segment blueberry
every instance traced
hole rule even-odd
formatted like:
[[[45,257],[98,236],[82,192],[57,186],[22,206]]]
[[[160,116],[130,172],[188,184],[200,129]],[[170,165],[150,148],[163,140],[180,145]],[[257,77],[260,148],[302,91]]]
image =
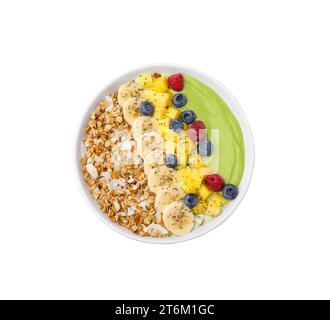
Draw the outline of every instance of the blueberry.
[[[165,159],[165,163],[167,167],[172,168],[173,168],[173,169],[177,167],[177,163],[178,161],[176,155],[172,154],[168,154],[170,155],[166,155]]]
[[[231,184],[225,184],[222,189],[222,193],[223,197],[227,199],[232,200],[236,198],[238,194],[238,190],[236,186]]]
[[[145,116],[152,116],[152,115],[154,111],[154,106],[150,103],[147,101],[142,101],[139,108],[141,114]]]
[[[182,112],[181,116],[181,120],[186,123],[188,124],[192,124],[196,119],[196,114],[191,110],[186,110]]]
[[[185,196],[183,200],[185,205],[189,207],[190,208],[191,208],[195,207],[198,203],[198,199],[196,195],[191,193],[186,195]]]
[[[187,103],[187,99],[186,95],[182,94],[184,93],[179,93],[174,95],[172,101],[175,106],[179,108],[180,108],[186,105]]]
[[[170,128],[174,131],[177,131],[175,132],[182,130],[184,126],[183,122],[179,120],[172,120],[170,124]]]
[[[198,153],[202,156],[210,156],[212,154],[213,150],[213,144],[208,140],[203,140],[199,142],[197,146]]]

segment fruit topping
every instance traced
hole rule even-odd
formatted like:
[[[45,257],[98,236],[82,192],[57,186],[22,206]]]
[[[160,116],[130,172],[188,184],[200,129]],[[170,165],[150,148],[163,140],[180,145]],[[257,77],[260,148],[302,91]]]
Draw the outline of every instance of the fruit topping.
[[[167,91],[168,87],[168,81],[166,77],[162,76],[157,78],[154,80],[154,88],[156,92],[166,93],[165,92]]]
[[[224,185],[224,181],[220,175],[218,174],[210,174],[212,175],[208,175],[204,180],[204,181],[208,188],[212,190],[217,192],[221,191],[221,190]]]
[[[154,89],[150,89],[148,90],[144,90],[143,94],[145,99],[152,103],[156,108],[165,108],[169,106],[171,102],[171,94],[167,93],[156,92]]]
[[[184,122],[188,124],[192,124],[196,119],[196,113],[195,115],[194,111],[190,110],[186,110],[182,112],[181,116],[181,120]]]
[[[173,74],[175,75],[171,75],[168,79],[168,83],[171,89],[173,89],[175,91],[182,91],[184,86],[184,79],[182,74]]]
[[[153,85],[153,79],[151,74],[141,74],[137,77],[137,81],[142,88],[151,88]]]
[[[179,94],[175,94],[172,99],[172,103],[177,107],[180,108],[186,105],[187,103],[187,99],[186,95],[182,93],[177,93]]]
[[[190,125],[189,130],[187,130],[187,133],[190,138],[194,141],[199,141],[207,139],[207,131],[205,125],[202,121],[198,120],[197,120]]]
[[[180,119],[181,113],[180,111],[175,108],[171,107],[169,107],[166,111],[166,116],[171,119]]]
[[[165,163],[167,167],[174,169],[177,167],[178,161],[176,155],[172,154],[167,154],[169,155],[166,155],[165,159]]]
[[[212,154],[213,150],[213,144],[208,140],[203,140],[198,143],[197,148],[199,154],[204,157],[209,156]]]
[[[226,200],[222,195],[218,193],[214,193],[213,196],[212,194],[208,200],[208,205],[207,209],[205,213],[210,216],[214,217],[219,215],[221,211],[222,206],[225,204]]]
[[[191,208],[195,207],[198,203],[198,197],[194,194],[190,193],[185,196],[183,200],[185,205],[190,208]]]
[[[202,181],[202,177],[199,170],[194,168],[187,167],[185,168],[179,169],[177,172],[179,177],[181,181],[181,186],[185,193],[192,193],[197,194],[201,185]]]
[[[206,200],[212,193],[212,191],[204,184],[202,184],[199,190],[199,194],[202,199],[202,200]]]
[[[152,104],[150,102],[146,101],[142,101],[139,108],[141,114],[145,116],[152,116],[153,112],[154,112],[154,108]]]
[[[231,200],[235,199],[238,195],[238,190],[236,186],[232,184],[225,184],[222,189],[222,193],[223,197],[229,200]]]
[[[178,120],[172,120],[170,124],[170,127],[173,131],[178,132],[183,129],[184,126],[182,121]]]

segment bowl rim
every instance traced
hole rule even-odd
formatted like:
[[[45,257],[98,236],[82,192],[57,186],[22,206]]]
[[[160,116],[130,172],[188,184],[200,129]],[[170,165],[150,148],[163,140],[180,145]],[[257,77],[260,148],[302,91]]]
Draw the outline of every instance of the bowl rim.
[[[78,126],[77,134],[74,151],[74,163],[78,187],[83,197],[96,216],[105,224],[113,230],[131,239],[146,243],[161,244],[172,244],[191,240],[199,237],[218,227],[228,219],[237,208],[245,196],[250,185],[254,169],[255,159],[255,146],[251,128],[247,118],[242,108],[234,96],[230,93],[228,89],[217,80],[208,74],[204,72],[191,67],[179,64],[167,63],[155,63],[132,68],[114,77],[108,84],[91,102],[81,117]],[[160,238],[149,237],[145,237],[137,235],[116,223],[112,222],[98,207],[95,201],[90,194],[83,179],[81,172],[81,151],[80,153],[81,142],[87,120],[91,112],[95,106],[112,88],[117,87],[126,81],[122,78],[132,79],[132,74],[138,75],[143,72],[154,72],[155,69],[162,73],[164,69],[173,71],[166,73],[186,73],[198,79],[216,91],[226,103],[237,119],[241,127],[244,140],[245,150],[245,163],[243,176],[240,185],[240,192],[238,197],[233,201],[227,204],[221,215],[209,222],[186,235]]]

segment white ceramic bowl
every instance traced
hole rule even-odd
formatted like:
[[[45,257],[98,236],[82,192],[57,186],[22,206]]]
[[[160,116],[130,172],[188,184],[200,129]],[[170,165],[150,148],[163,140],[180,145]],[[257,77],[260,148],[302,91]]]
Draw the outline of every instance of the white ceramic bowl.
[[[80,188],[85,199],[97,216],[108,226],[112,229],[132,239],[150,243],[176,243],[192,239],[200,236],[214,229],[223,223],[235,210],[245,195],[249,185],[252,176],[254,164],[254,146],[253,139],[250,127],[246,117],[239,104],[226,88],[216,80],[204,73],[188,67],[170,64],[156,64],[142,67],[129,71],[122,75],[117,77],[94,99],[85,112],[82,118],[77,139],[75,154],[76,170],[77,170]],[[221,214],[215,219],[184,236],[161,238],[144,237],[136,235],[119,225],[111,221],[108,216],[102,213],[98,207],[95,201],[91,196],[83,179],[80,163],[81,158],[80,151],[81,141],[84,135],[84,128],[92,111],[100,100],[104,99],[105,95],[110,91],[116,91],[120,85],[134,78],[141,73],[153,73],[156,72],[168,74],[180,73],[187,74],[196,78],[203,82],[217,92],[228,105],[239,122],[243,133],[245,148],[245,167],[243,177],[239,187],[240,192],[237,198],[226,205]]]

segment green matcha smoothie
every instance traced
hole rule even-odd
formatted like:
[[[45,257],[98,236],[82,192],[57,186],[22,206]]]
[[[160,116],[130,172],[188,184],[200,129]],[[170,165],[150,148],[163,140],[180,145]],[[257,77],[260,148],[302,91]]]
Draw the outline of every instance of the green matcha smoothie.
[[[208,130],[209,137],[214,146],[214,152],[208,161],[205,157],[203,161],[210,165],[222,176],[226,183],[231,183],[238,186],[243,176],[245,159],[245,152],[243,136],[239,123],[227,105],[217,93],[206,85],[191,76],[184,75],[185,80],[185,84],[183,92],[188,98],[188,103],[182,110],[192,109],[197,115],[197,118],[205,123]]]

